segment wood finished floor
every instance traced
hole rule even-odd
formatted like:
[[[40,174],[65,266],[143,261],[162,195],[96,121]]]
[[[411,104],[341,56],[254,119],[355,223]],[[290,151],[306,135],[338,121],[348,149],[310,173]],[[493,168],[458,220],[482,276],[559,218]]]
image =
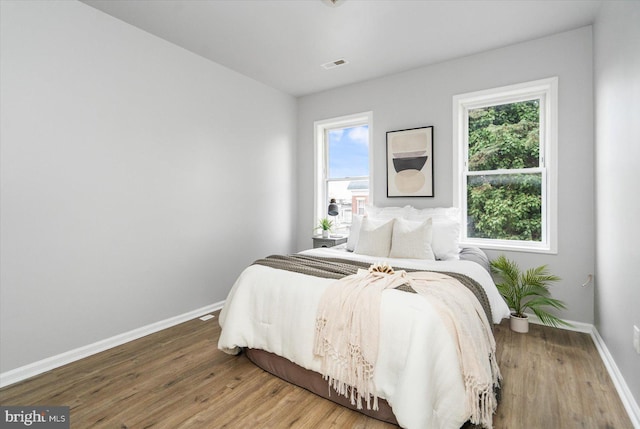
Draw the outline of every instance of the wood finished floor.
[[[71,408],[71,429],[96,428],[135,429],[140,428],[356,428],[383,429],[396,427],[361,415],[280,380],[256,367],[243,356],[230,356],[218,351],[216,346],[220,331],[217,318],[204,322],[196,319],[48,372],[0,390],[0,405],[65,405]],[[542,429],[605,428],[626,429],[632,426],[591,338],[586,334],[533,325],[529,334],[515,334],[504,323],[495,329],[499,364],[504,377],[502,399],[494,419],[495,429]]]

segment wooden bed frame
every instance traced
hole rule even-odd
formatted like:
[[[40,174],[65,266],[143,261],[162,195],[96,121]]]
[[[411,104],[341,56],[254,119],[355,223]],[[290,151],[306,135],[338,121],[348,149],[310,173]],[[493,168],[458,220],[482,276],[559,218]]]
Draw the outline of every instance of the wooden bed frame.
[[[369,410],[365,408],[358,410],[355,405],[351,404],[349,398],[338,394],[333,388],[329,387],[328,382],[322,378],[321,374],[301,367],[285,358],[260,349],[245,348],[243,351],[249,360],[262,369],[290,383],[303,388],[321,397],[375,419],[399,426],[391,407],[385,399],[379,398],[379,410]],[[481,426],[475,425],[468,421],[460,429],[483,429]],[[500,392],[498,389],[497,393],[498,401],[500,398]]]
[[[249,360],[259,367],[272,374],[286,381],[332,401],[338,404],[357,411],[370,417],[396,425],[398,425],[396,418],[390,406],[386,400],[379,398],[379,409],[377,410],[362,408],[364,409],[357,410],[355,405],[351,404],[349,398],[338,394],[334,389],[329,386],[327,380],[323,379],[321,374],[301,367],[287,359],[269,352],[258,349],[245,348],[244,350]]]

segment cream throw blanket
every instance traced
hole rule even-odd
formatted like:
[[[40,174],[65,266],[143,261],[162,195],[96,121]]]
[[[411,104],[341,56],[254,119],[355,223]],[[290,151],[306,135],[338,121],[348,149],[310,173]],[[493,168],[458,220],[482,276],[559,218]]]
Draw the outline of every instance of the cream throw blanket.
[[[472,293],[455,279],[444,274],[433,272],[416,272],[408,273],[374,265],[368,270],[360,270],[355,274],[336,281],[323,294],[317,311],[314,353],[321,358],[321,370],[324,377],[339,394],[350,397],[351,403],[361,410],[363,398],[368,409],[378,410],[378,400],[373,380],[378,349],[380,299],[384,290],[407,284],[429,301],[439,314],[455,342],[465,386],[467,407],[472,422],[492,429],[492,415],[498,405],[493,388],[498,386],[501,377],[495,356],[495,342],[489,322],[482,307]]]

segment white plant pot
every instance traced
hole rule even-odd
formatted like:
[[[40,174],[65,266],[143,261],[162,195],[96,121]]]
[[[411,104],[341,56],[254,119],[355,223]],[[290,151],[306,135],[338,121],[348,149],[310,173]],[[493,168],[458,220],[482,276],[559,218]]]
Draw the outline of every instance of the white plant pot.
[[[527,333],[529,330],[529,321],[527,316],[523,317],[518,317],[511,313],[510,320],[510,327],[514,332],[523,333]]]
[[[325,238],[329,238],[329,232],[330,234],[329,230],[322,230],[322,237]]]

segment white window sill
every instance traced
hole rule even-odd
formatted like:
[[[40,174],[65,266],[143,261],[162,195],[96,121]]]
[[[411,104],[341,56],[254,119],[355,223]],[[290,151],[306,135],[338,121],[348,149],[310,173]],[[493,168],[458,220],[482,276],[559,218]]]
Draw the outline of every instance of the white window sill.
[[[502,241],[496,242],[491,242],[488,240],[479,240],[467,239],[459,243],[459,247],[477,247],[483,250],[495,250],[510,251],[531,253],[550,254],[558,254],[557,249],[547,245],[536,245],[524,242],[517,242],[511,243]]]

